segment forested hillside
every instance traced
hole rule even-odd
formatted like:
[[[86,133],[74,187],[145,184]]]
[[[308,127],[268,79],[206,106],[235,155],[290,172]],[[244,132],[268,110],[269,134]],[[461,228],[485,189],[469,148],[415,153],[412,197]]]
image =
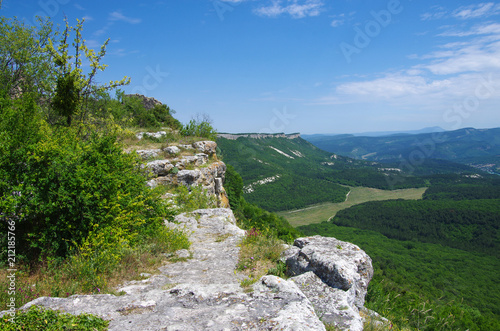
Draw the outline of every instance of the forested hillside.
[[[326,136],[310,136],[306,139],[323,150],[358,159],[378,161],[395,161],[410,160],[414,158],[424,158],[426,162],[431,159],[441,159],[469,165],[473,165],[484,170],[493,172],[500,173],[500,128],[484,129],[465,128],[453,131],[435,133],[390,135],[379,137],[368,137],[348,135]]]
[[[433,177],[434,182],[424,195],[424,200],[407,201],[401,200],[368,202],[342,210],[329,222],[299,227],[306,235],[320,234],[332,236],[358,244],[371,255],[376,268],[376,274],[370,286],[372,293],[367,300],[372,308],[384,311],[400,325],[417,326],[417,318],[424,318],[426,322],[421,322],[419,329],[426,330],[440,329],[447,322],[450,330],[495,330],[500,328],[500,280],[498,272],[500,265],[500,204],[499,177],[494,175],[470,176],[447,175]],[[384,302],[384,297],[391,301],[390,305]],[[407,312],[413,312],[409,318]]]
[[[308,205],[324,202],[343,202],[349,189],[344,186],[363,186],[384,189],[391,189],[415,187],[423,187],[427,185],[426,179],[414,176],[403,171],[395,170],[390,166],[377,163],[351,159],[323,151],[301,138],[290,139],[284,138],[249,138],[241,137],[235,140],[219,138],[218,143],[224,161],[233,166],[243,179],[245,198],[250,202],[254,203],[267,210],[274,211],[302,208]]]
[[[445,160],[433,159],[401,169],[399,161],[391,163],[355,160],[322,151],[300,138],[238,138],[234,140],[218,139],[224,161],[235,166],[242,175],[242,184],[247,190],[243,195],[247,199],[268,208],[278,207],[292,209],[304,207],[312,201],[322,202],[322,193],[328,192],[322,185],[341,184],[389,189],[394,184],[404,187],[428,187],[421,200],[371,201],[340,210],[330,222],[298,227],[305,235],[331,236],[360,245],[373,259],[376,272],[369,289],[368,305],[392,319],[397,327],[424,330],[497,330],[500,326],[500,293],[498,273],[500,266],[499,253],[500,203],[500,178],[495,175],[489,175],[470,167]]]

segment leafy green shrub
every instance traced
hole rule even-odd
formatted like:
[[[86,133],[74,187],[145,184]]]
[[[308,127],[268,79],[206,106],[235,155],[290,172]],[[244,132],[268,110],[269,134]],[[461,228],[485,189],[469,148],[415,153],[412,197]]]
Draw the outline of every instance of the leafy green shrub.
[[[184,136],[192,136],[206,138],[215,141],[217,137],[217,132],[212,126],[209,119],[207,117],[203,119],[196,118],[198,119],[191,119],[189,123],[185,125],[181,128],[180,133]]]
[[[5,331],[28,330],[43,330],[52,331],[61,330],[84,331],[89,330],[102,331],[106,330],[110,322],[90,314],[73,315],[52,310],[42,308],[38,306],[31,306],[27,311],[17,311],[14,318],[14,322],[9,320],[10,315],[4,315],[0,320],[0,329]]]
[[[126,119],[130,119],[133,126],[137,126],[143,128],[153,128],[157,129],[163,126],[169,127],[173,129],[180,129],[181,125],[179,121],[175,119],[172,115],[175,112],[166,105],[156,105],[151,109],[145,109],[142,99],[132,96],[125,96],[121,95],[122,105],[116,105],[113,108],[113,114],[121,122],[126,121]]]
[[[135,245],[141,238],[140,234],[150,227],[157,228],[162,225],[162,217],[167,215],[167,209],[160,199],[157,191],[149,189],[145,184],[145,176],[139,166],[140,162],[133,154],[126,154],[116,142],[116,136],[92,134],[86,138],[80,138],[74,130],[64,128],[52,130],[38,116],[34,105],[24,100],[24,104],[3,106],[0,122],[0,134],[2,138],[0,161],[0,205],[4,216],[15,215],[19,219],[16,225],[17,253],[34,259],[40,256],[64,257],[84,247],[99,247],[103,252],[108,246],[121,245]],[[2,222],[0,226],[5,230],[6,223]]]
[[[176,195],[174,199],[180,213],[193,211],[199,209],[213,208],[216,207],[216,202],[214,196],[207,196],[203,190],[201,185],[197,186],[193,186],[189,188],[181,185],[175,188],[174,192]]]

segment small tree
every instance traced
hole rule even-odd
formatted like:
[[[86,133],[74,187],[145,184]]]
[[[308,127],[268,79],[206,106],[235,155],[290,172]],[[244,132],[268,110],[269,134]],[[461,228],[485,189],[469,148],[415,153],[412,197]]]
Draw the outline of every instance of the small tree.
[[[90,97],[94,97],[101,92],[121,86],[126,85],[130,83],[130,78],[126,77],[119,81],[111,81],[107,84],[98,86],[94,83],[94,79],[98,71],[104,71],[107,66],[100,63],[105,54],[109,39],[102,45],[100,51],[96,54],[94,50],[90,49],[86,46],[85,41],[82,37],[84,19],[77,21],[76,29],[70,26],[67,19],[65,19],[66,26],[60,40],[59,45],[56,49],[51,38],[49,40],[46,49],[51,55],[57,68],[57,83],[55,93],[52,100],[52,105],[55,111],[66,119],[66,124],[70,126],[75,115],[79,114],[81,121],[84,121],[87,115],[86,102]],[[69,55],[69,47],[68,40],[73,30],[75,34],[72,46],[75,52],[75,55]],[[86,75],[82,68],[82,60],[83,56],[88,61],[91,69]]]

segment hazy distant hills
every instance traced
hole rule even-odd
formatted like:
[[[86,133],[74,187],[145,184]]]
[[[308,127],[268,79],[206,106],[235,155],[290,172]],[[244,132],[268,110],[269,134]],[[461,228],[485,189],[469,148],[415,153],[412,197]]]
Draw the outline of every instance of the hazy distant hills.
[[[486,171],[500,173],[500,128],[484,129],[465,128],[453,131],[440,131],[438,127],[423,129],[431,132],[413,134],[409,132],[393,132],[389,135],[375,136],[378,134],[372,132],[372,136],[340,135],[307,135],[301,136],[322,150],[353,158],[375,161],[405,161],[419,164],[428,159],[441,159],[474,166]]]
[[[368,132],[337,135],[335,134],[320,134],[302,135],[300,136],[307,140],[314,139],[321,137],[342,136],[346,137],[349,136],[358,136],[375,137],[395,135],[421,134],[428,133],[442,132],[447,131],[442,128],[438,126],[429,127],[417,130],[393,131],[378,131]]]

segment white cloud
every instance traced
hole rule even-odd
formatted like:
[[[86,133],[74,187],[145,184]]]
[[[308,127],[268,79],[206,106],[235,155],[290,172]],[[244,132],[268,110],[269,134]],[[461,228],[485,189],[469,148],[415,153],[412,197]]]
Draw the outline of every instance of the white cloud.
[[[500,23],[493,23],[488,22],[475,26],[470,29],[466,30],[460,30],[455,27],[446,26],[442,28],[447,30],[439,34],[438,36],[447,37],[462,37],[473,36],[493,34],[500,34]]]
[[[440,46],[441,50],[430,53],[421,57],[422,60],[431,60],[431,62],[419,65],[420,68],[424,68],[437,75],[449,75],[458,74],[466,72],[479,72],[500,70],[500,23],[486,23],[475,26],[468,30],[460,31],[448,31],[439,35],[442,37],[455,37],[461,39],[457,41],[447,42]]]
[[[444,7],[440,6],[434,6],[430,9],[433,11],[425,13],[421,15],[421,19],[424,20],[434,20],[443,18],[447,16],[448,14],[448,12]]]
[[[265,5],[255,9],[255,13],[262,16],[273,17],[279,16],[283,14],[287,14],[296,19],[301,18],[313,16],[318,16],[321,12],[323,5],[324,5],[322,0],[306,0],[302,1],[296,0],[272,0],[272,3],[269,5]]]
[[[332,27],[337,27],[343,25],[345,22],[345,20],[341,19],[336,19],[332,21],[331,24]]]
[[[341,105],[363,103],[374,105],[381,104],[398,109],[409,109],[427,111],[438,118],[457,103],[472,102],[478,102],[477,108],[486,113],[493,114],[498,111],[497,105],[500,100],[500,23],[486,22],[463,31],[446,32],[437,36],[443,41],[436,51],[421,55],[411,55],[412,60],[418,63],[410,67],[393,72],[380,73],[377,78],[354,78],[350,81],[336,85],[329,95],[317,98],[310,104],[321,105]],[[478,95],[487,97],[477,98]]]
[[[464,6],[462,6],[454,10],[449,10],[441,6],[433,6],[430,11],[425,13],[421,15],[421,20],[435,20],[447,18],[454,18],[464,20],[482,18],[500,14],[500,4],[496,4],[492,2],[482,3]]]
[[[456,18],[463,19],[470,19],[474,18],[485,17],[495,15],[500,13],[500,4],[496,4],[491,2],[487,3],[482,3],[466,6],[459,7],[459,8],[452,12],[452,16]]]
[[[115,12],[110,13],[109,18],[110,21],[121,21],[132,24],[137,24],[141,22],[142,20],[138,18],[134,18],[128,17],[124,15],[120,12],[119,11],[115,11]]]

